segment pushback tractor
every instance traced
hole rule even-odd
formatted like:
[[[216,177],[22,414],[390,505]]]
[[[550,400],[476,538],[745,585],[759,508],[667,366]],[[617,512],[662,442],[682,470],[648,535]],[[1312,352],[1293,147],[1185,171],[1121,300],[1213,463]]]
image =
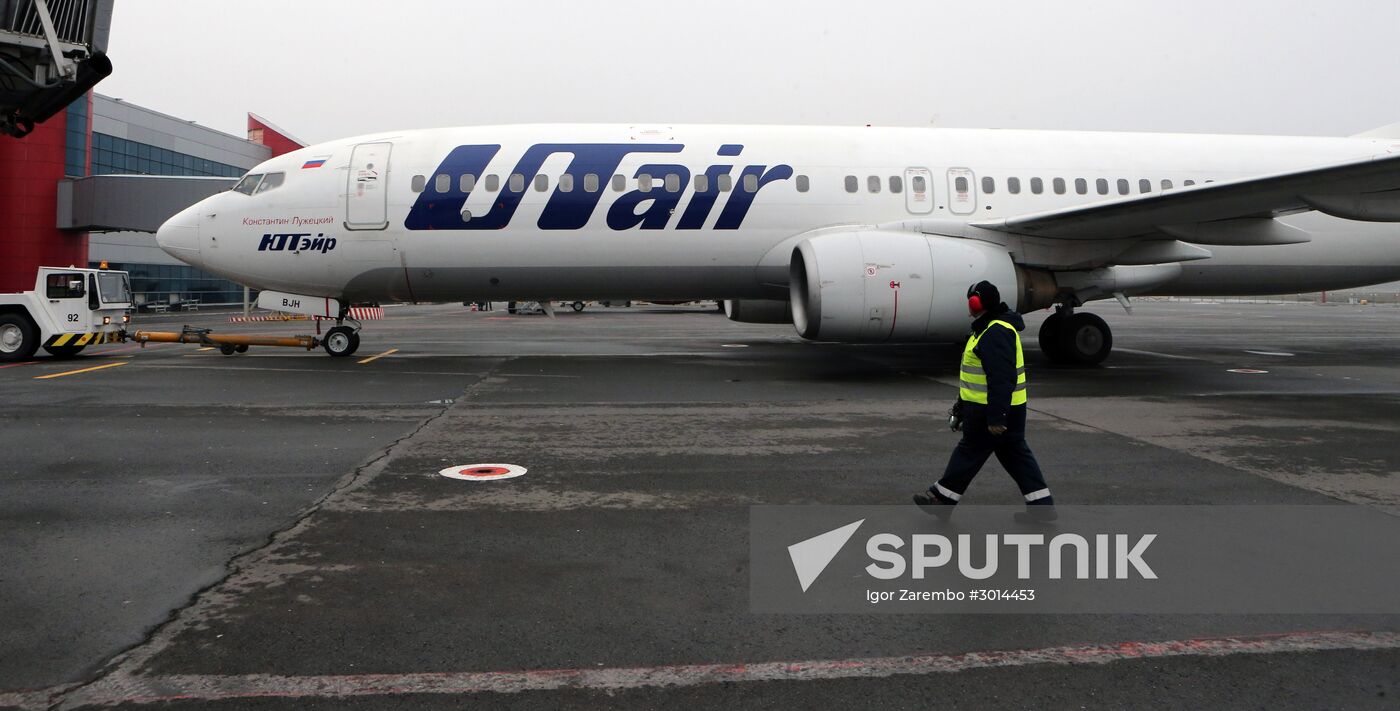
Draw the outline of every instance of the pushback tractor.
[[[129,275],[122,271],[69,268],[40,267],[33,290],[15,293],[0,293],[0,361],[24,361],[30,359],[40,347],[55,357],[72,357],[89,346],[125,341],[132,305]]]

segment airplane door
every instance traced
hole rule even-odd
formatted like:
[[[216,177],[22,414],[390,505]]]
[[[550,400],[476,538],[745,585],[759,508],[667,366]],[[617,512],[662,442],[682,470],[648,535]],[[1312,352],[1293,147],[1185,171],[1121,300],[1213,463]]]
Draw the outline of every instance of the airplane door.
[[[345,228],[351,230],[382,230],[388,227],[387,212],[387,188],[391,142],[358,144],[353,149],[347,181]]]
[[[965,168],[949,168],[948,173],[949,206],[952,213],[958,215],[970,215],[975,211],[977,204],[976,188],[973,171]]]
[[[905,169],[906,201],[907,209],[914,214],[928,214],[933,210],[934,198],[931,170],[924,168],[911,168]]]

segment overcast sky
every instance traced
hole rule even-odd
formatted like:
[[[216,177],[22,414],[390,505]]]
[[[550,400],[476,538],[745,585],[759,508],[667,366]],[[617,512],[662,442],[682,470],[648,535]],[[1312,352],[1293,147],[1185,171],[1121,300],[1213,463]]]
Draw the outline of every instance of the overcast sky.
[[[97,91],[241,136],[247,111],[256,112],[307,142],[402,128],[527,122],[765,123],[1029,128],[1346,135],[1400,120],[1400,52],[1395,41],[1400,5],[1396,0],[1171,0],[1166,2],[985,0],[901,2],[839,0],[565,1],[334,0],[117,0],[109,49],[116,71]]]

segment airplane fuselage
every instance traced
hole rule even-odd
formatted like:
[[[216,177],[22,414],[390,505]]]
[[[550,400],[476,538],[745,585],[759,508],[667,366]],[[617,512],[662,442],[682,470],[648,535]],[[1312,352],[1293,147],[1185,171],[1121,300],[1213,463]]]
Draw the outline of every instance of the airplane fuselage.
[[[715,126],[528,125],[425,130],[365,136],[313,146],[266,161],[248,176],[279,175],[277,185],[218,194],[179,214],[160,233],[161,245],[183,260],[253,287],[360,302],[537,299],[785,299],[793,245],[818,231],[878,227],[946,235],[969,223],[1267,174],[1400,151],[1400,141],[1371,139],[930,129]],[[1185,262],[1176,276],[1143,292],[1184,295],[1282,293],[1340,288],[1400,279],[1400,226],[1301,213],[1278,219],[1311,235],[1310,243],[1266,246],[1210,246],[1211,258]],[[1014,262],[1063,271],[1094,269],[1099,256],[1050,265],[1034,239],[974,230],[971,237],[1003,247]]]

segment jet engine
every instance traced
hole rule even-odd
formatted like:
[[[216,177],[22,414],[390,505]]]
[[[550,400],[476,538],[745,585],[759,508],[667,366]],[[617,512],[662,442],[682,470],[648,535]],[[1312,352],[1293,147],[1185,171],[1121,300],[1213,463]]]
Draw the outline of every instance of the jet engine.
[[[965,290],[974,283],[985,279],[997,285],[1009,307],[1022,312],[1051,306],[1056,292],[1053,278],[1048,272],[1036,272],[1016,266],[1004,247],[981,241],[907,232],[870,230],[826,234],[810,238],[795,246],[790,263],[790,288],[793,322],[799,334],[806,339],[851,342],[948,342],[966,335],[969,323]]]

